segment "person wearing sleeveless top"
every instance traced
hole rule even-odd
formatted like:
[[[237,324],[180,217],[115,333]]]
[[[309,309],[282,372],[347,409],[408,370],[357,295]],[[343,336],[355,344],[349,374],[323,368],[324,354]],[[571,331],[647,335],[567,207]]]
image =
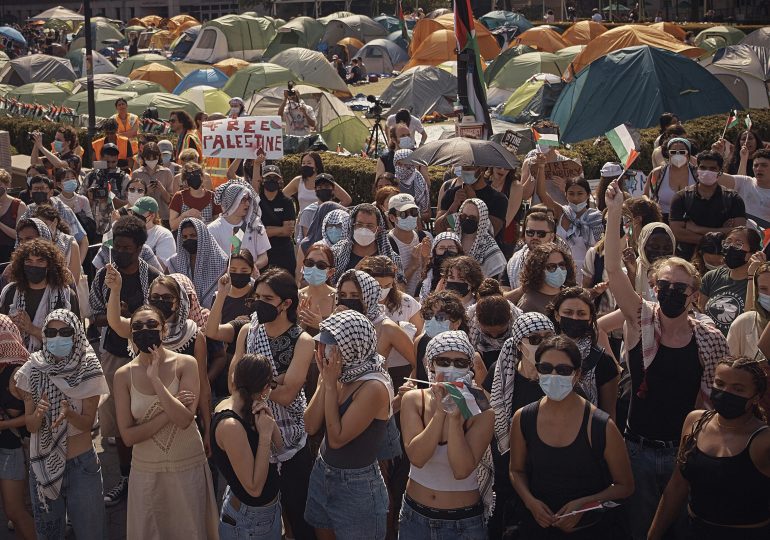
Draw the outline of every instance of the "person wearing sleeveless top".
[[[273,381],[272,366],[268,358],[260,355],[248,354],[240,360],[233,376],[233,395],[220,402],[213,418],[213,427],[211,444],[214,462],[228,483],[224,496],[219,526],[219,540],[233,540],[246,537],[257,540],[280,540],[282,531],[279,476],[277,464],[270,461],[271,445],[281,446],[281,435],[267,403],[270,392],[278,384]]]
[[[318,175],[324,174],[323,162],[320,155],[316,152],[308,152],[302,155],[300,165],[300,175],[293,178],[282,190],[284,196],[297,198],[299,209],[297,213],[298,215],[308,206],[319,201],[315,188],[315,183]],[[352,198],[340,185],[333,182],[332,197],[338,200],[344,206],[349,206],[352,202]]]
[[[760,361],[746,357],[728,356],[718,363],[710,398],[715,410],[697,410],[690,413],[684,423],[676,467],[661,499],[647,538],[651,540],[661,539],[686,504],[689,515],[688,540],[757,540],[770,538],[770,434],[760,402],[767,389],[766,375]]]
[[[4,169],[0,169],[0,263],[8,262],[16,242],[16,225],[19,217],[23,215],[26,211],[26,205],[19,199],[12,197],[8,194],[8,190],[12,188],[12,182],[10,174]]]
[[[662,148],[663,156],[669,162],[652,170],[644,189],[644,194],[650,197],[659,204],[664,217],[664,221],[668,223],[668,216],[674,195],[688,186],[696,184],[696,179],[690,166],[692,144],[688,139],[681,137],[673,137],[667,141],[666,146]]]
[[[409,391],[402,399],[401,422],[405,447],[411,466],[399,524],[399,539],[407,540],[428,538],[441,539],[465,538],[484,540],[487,536],[483,518],[485,507],[480,488],[481,475],[476,470],[485,454],[491,459],[489,448],[493,433],[494,411],[490,408],[466,420],[456,406],[451,408],[446,404],[447,390],[440,382],[450,382],[469,379],[475,350],[463,331],[446,331],[432,339],[428,345],[424,360],[429,379],[432,383],[430,389]],[[486,472],[488,495],[492,496],[492,476]]]
[[[304,414],[306,430],[310,435],[326,430],[310,479],[305,518],[316,530],[316,535],[320,540],[341,539],[385,539],[389,496],[377,462],[377,456],[384,439],[393,397],[393,387],[384,365],[384,358],[377,353],[376,331],[365,315],[349,309],[335,314],[322,322],[319,334],[314,338],[317,342],[316,360],[321,374],[316,391]]]
[[[156,306],[144,305],[135,311],[130,321],[132,343],[139,351],[138,356],[115,372],[114,389],[118,425],[123,442],[133,449],[128,491],[127,540],[197,540],[218,539],[218,520],[211,475],[201,436],[194,421],[200,390],[198,365],[194,357],[175,352],[164,347],[162,341],[170,329],[163,314]]]
[[[529,540],[562,538],[596,540],[613,538],[613,513],[595,512],[571,513],[588,505],[620,500],[630,496],[634,489],[634,479],[622,436],[609,416],[575,393],[574,388],[580,379],[582,358],[578,346],[570,338],[559,335],[544,340],[535,353],[536,368],[545,397],[520,409],[514,414],[510,430],[510,461],[509,472],[513,486],[527,508],[521,526],[521,537]]]

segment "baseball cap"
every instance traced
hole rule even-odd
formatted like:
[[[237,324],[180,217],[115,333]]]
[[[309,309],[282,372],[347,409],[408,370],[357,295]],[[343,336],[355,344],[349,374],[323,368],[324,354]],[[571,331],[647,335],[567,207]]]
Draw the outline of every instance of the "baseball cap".
[[[113,143],[104,143],[102,147],[102,152],[106,150],[111,150],[117,153],[119,153],[119,149],[117,145]]]
[[[277,165],[262,165],[262,176],[263,178],[269,175],[273,175],[275,176],[282,177],[280,169]]]
[[[603,177],[616,177],[620,175],[622,171],[622,168],[619,163],[611,162],[606,162],[602,167],[599,174]]]
[[[158,146],[162,154],[164,153],[168,153],[173,155],[173,149],[174,149],[173,145],[170,141],[166,140],[162,140],[158,142]]]
[[[158,211],[158,204],[156,200],[152,197],[148,196],[143,197],[139,198],[131,209],[136,214],[144,215],[151,212],[156,214]]]
[[[388,211],[394,210],[398,211],[402,211],[413,208],[418,208],[412,195],[404,193],[400,193],[391,197],[388,204]]]

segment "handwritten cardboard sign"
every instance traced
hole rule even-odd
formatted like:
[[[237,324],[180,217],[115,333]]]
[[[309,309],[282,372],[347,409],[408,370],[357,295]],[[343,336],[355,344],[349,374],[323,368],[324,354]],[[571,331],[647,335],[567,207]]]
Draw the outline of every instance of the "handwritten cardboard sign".
[[[506,130],[506,131],[501,140],[501,145],[507,148],[512,154],[517,154],[523,138],[522,136],[511,130]]]
[[[277,116],[251,116],[232,119],[215,120],[204,122],[202,126],[202,149],[204,157],[234,158],[253,159],[260,148],[264,151],[267,159],[280,159],[283,155],[283,138],[281,118]]]
[[[582,166],[574,160],[565,160],[561,161],[549,162],[545,164],[545,178],[558,177],[568,179],[580,176],[582,172]]]

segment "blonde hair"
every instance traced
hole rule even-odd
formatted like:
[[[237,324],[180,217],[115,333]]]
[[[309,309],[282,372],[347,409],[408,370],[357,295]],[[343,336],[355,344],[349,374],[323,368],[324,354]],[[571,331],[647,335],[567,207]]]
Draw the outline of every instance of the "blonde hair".
[[[193,162],[197,163],[199,158],[198,153],[195,149],[189,148],[184,150],[179,154],[178,159],[179,163],[184,163]]]
[[[0,183],[11,185],[12,181],[11,175],[9,173],[6,169],[2,168],[0,168]]]
[[[677,268],[681,269],[687,273],[692,277],[692,285],[695,290],[699,292],[701,285],[701,277],[699,272],[695,266],[691,262],[679,257],[674,256],[666,259],[661,259],[653,264],[654,272],[654,279],[657,280],[660,273],[666,267]]]

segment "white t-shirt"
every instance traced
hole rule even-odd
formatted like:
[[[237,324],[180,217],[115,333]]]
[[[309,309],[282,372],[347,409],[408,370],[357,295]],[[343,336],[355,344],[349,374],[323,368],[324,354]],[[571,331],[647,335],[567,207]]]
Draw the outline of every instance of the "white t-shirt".
[[[735,183],[735,189],[743,200],[745,205],[746,217],[755,221],[762,228],[770,226],[770,188],[759,188],[756,178],[740,175],[734,175]]]
[[[74,193],[72,198],[67,198],[61,194],[57,197],[61,202],[67,206],[76,214],[83,212],[89,217],[93,218],[90,202],[86,196]]]
[[[234,226],[220,216],[207,226],[210,233],[226,254],[230,252],[230,240],[233,235]],[[248,249],[255,259],[260,255],[267,252],[272,247],[262,226],[263,233],[244,238],[242,242],[241,249]]]
[[[176,243],[171,232],[164,227],[157,224],[147,231],[148,237],[145,245],[150,247],[162,264],[167,268],[169,259],[176,254]]]
[[[412,257],[412,254],[419,244],[420,242],[418,235],[416,231],[412,232],[413,236],[412,240],[408,245],[399,240],[391,230],[388,234],[395,242],[398,247],[398,251],[402,264],[402,268],[406,268],[410,262]],[[421,269],[418,268],[407,283],[406,290],[410,293],[414,294],[422,278]],[[426,232],[426,236],[430,237],[429,233]]]
[[[422,134],[426,132],[419,118],[412,115],[411,116],[409,127],[410,131],[410,136],[415,140],[415,144],[417,144],[417,141],[415,137],[415,133],[419,133]],[[386,122],[386,126],[389,132],[391,128],[395,127],[396,123],[395,114],[394,114],[387,117]]]
[[[285,123],[285,131],[286,135],[303,136],[309,135],[312,130],[305,115],[302,112],[301,108],[307,113],[307,117],[314,121],[316,120],[315,111],[301,100],[299,104],[287,104],[284,110],[284,114],[283,119]]]

